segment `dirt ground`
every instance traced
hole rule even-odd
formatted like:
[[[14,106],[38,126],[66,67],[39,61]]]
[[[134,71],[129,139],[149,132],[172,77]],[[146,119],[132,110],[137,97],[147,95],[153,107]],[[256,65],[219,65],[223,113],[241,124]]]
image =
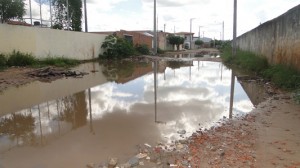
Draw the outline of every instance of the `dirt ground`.
[[[34,78],[29,78],[26,74],[32,70],[31,68],[17,67],[13,67],[8,69],[7,69],[3,71],[0,71],[0,92],[8,88],[8,87],[12,87],[15,86],[15,87],[23,85],[31,82],[37,80]]]
[[[231,119],[224,118],[220,125],[207,130],[202,130],[201,128],[185,141],[174,144],[174,149],[170,152],[164,151],[164,146],[151,147],[152,155],[156,155],[157,159],[145,160],[141,167],[204,167],[229,168],[233,167],[268,168],[278,167],[279,168],[300,168],[300,105],[296,104],[291,93],[280,92],[270,97],[265,101],[261,103],[250,113],[242,117]],[[26,76],[33,69],[29,68],[18,68],[14,67],[0,72],[0,92],[10,87],[20,86],[39,79]],[[141,149],[139,152],[150,156],[150,150],[145,151]]]

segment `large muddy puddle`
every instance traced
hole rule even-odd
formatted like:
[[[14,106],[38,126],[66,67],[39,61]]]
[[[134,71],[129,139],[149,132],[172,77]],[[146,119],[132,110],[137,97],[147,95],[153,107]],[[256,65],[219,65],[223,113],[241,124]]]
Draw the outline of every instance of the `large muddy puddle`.
[[[250,112],[254,106],[241,85],[232,74],[233,73],[219,62],[191,61],[178,62],[174,61],[144,61],[136,63],[128,61],[112,62],[103,64],[93,63],[84,64],[76,69],[91,73],[79,79],[61,79],[48,83],[36,82],[17,88],[11,88],[0,94],[0,167],[46,168],[63,167],[81,168],[91,162],[99,162],[105,160],[109,157],[115,157],[125,161],[136,153],[136,145],[143,144],[155,145],[159,142],[168,143],[187,137],[200,128],[207,129],[217,124],[221,119],[244,114]],[[230,111],[231,85],[234,89],[232,111]]]

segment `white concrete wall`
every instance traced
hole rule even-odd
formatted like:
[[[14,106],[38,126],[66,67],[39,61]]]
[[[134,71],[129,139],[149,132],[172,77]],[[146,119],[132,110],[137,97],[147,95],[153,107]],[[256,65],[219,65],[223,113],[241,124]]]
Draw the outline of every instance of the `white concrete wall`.
[[[266,57],[271,64],[284,64],[288,66],[292,66],[300,71],[300,4],[280,16],[261,25],[237,38],[237,45],[240,49],[252,52],[262,56]]]
[[[106,35],[78,32],[58,30],[51,29],[45,28],[34,27],[18,26],[14,25],[0,24],[0,53],[10,53],[14,50],[26,53],[32,53],[36,57],[40,59],[48,57],[60,57],[71,58],[81,60],[86,60],[90,59],[97,58],[100,53],[102,54],[103,50],[101,49],[101,45],[104,40]]]

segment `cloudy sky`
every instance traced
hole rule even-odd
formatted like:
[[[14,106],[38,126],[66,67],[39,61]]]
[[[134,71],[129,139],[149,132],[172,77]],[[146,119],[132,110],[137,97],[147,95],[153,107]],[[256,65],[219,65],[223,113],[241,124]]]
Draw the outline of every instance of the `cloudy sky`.
[[[232,39],[233,11],[233,0],[157,0],[158,30],[165,30],[168,32],[190,32],[190,22],[191,18],[195,18],[192,21],[192,31],[197,37],[199,33],[199,26],[201,36],[220,39],[222,30],[222,22],[224,21],[225,28],[224,35],[225,39]],[[153,30],[153,12],[154,0],[87,0],[88,20],[88,27],[89,31],[114,31],[122,29],[127,30]],[[237,26],[238,36],[254,28],[260,24],[272,19],[282,14],[293,7],[300,4],[300,0],[238,0],[238,28]],[[39,5],[33,1],[32,4],[33,17],[39,18]],[[49,19],[49,5],[42,5],[43,17],[45,20]]]

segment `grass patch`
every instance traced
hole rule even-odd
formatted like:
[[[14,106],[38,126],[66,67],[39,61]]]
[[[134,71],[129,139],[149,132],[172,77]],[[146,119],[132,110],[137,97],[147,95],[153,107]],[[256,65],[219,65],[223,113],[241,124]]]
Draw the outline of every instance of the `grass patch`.
[[[281,88],[288,89],[298,89],[299,86],[300,88],[300,73],[296,70],[290,67],[289,67],[282,65],[273,65],[275,66],[271,66],[263,72],[263,77],[264,77],[271,80],[275,85]]]
[[[18,51],[13,51],[12,53],[8,55],[7,66],[32,66],[36,64],[37,63],[37,59],[30,54],[25,53],[25,54]]]
[[[66,67],[75,66],[79,64],[80,62],[79,60],[71,59],[69,59],[61,57],[53,58],[55,57],[49,57],[40,61],[39,62],[39,63],[41,66],[46,65],[44,66],[48,65],[60,67]]]
[[[279,87],[287,90],[300,92],[300,72],[295,69],[288,67],[284,65],[271,65],[273,66],[268,65],[267,59],[261,56],[256,55],[253,53],[245,51],[237,50],[237,56],[233,57],[231,53],[231,47],[227,47],[223,49],[222,48],[222,52],[221,56],[223,61],[226,65],[237,67],[240,69],[255,73],[256,74],[263,77],[264,78],[269,80],[277,86]],[[298,99],[300,99],[300,94],[296,94],[298,95]]]
[[[6,55],[0,53],[0,70],[2,70],[8,67],[17,66],[26,67],[24,66],[38,67],[49,66],[66,67],[70,67],[75,66],[81,63],[79,60],[71,59],[60,57],[49,57],[45,59],[39,60],[30,54],[24,53],[22,53],[18,51],[14,51],[11,53]]]
[[[237,56],[235,57],[232,56],[232,51],[231,47],[227,47],[223,49],[222,52],[221,56],[225,64],[227,64],[232,65],[247,71],[256,73],[257,74],[261,75],[264,70],[268,68],[268,64],[267,59],[262,56],[257,55],[253,53],[246,51],[237,50]]]

